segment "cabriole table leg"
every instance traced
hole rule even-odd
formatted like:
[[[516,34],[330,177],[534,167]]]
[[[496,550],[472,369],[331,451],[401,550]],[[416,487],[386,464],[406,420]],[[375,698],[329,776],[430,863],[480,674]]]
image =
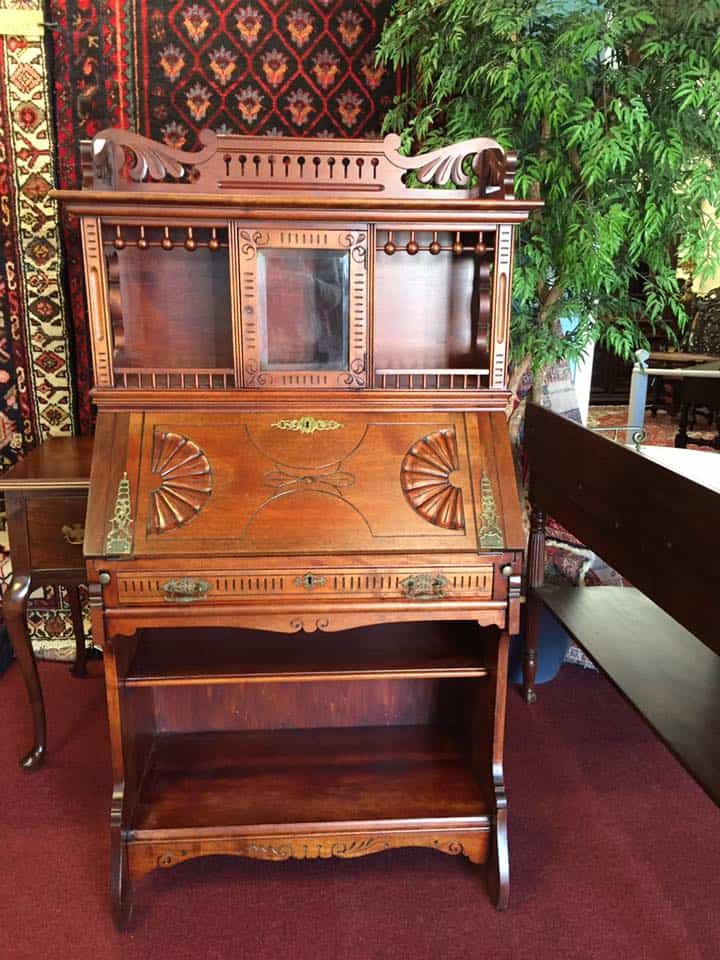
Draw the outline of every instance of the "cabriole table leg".
[[[30,591],[31,579],[30,575],[14,574],[10,588],[4,597],[3,606],[4,614],[10,638],[25,684],[30,702],[34,726],[34,745],[28,754],[21,758],[20,765],[26,771],[35,770],[43,764],[46,752],[46,722],[43,698],[35,659],[26,624],[26,613],[27,599]]]

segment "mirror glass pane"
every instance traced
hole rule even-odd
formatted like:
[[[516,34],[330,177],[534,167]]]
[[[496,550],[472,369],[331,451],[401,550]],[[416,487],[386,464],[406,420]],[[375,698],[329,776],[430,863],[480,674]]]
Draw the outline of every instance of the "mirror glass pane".
[[[265,249],[257,252],[258,327],[261,350],[260,360],[262,369],[332,370],[345,369],[348,363],[349,295],[349,254],[343,250]]]

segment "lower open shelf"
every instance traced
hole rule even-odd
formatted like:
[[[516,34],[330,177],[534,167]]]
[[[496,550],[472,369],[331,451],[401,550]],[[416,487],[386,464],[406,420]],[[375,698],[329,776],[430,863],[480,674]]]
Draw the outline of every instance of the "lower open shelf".
[[[133,657],[123,682],[128,686],[165,686],[206,685],[214,683],[321,680],[387,678],[462,678],[487,676],[487,670],[476,624],[464,622],[449,623],[432,622],[391,624],[302,637],[265,631],[222,628],[147,629],[142,631]]]
[[[259,833],[285,827],[311,832],[311,827],[328,832],[375,824],[417,827],[447,819],[481,827],[489,825],[488,801],[473,773],[465,747],[454,734],[430,725],[291,730],[160,734],[155,737],[129,833],[132,840],[180,837]]]

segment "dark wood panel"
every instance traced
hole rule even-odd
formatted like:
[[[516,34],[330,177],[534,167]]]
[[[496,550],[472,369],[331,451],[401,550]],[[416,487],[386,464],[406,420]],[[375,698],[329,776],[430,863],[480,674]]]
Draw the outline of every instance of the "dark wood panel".
[[[715,801],[720,803],[720,658],[640,592],[633,588],[599,587],[588,589],[549,586],[538,589],[537,594],[575,640],[637,709],[680,761]],[[618,623],[623,623],[623,631],[618,630]]]
[[[590,404],[627,404],[629,396],[632,367],[632,363],[619,357],[610,351],[597,344],[594,351],[590,395]]]
[[[157,738],[132,825],[137,830],[217,827],[239,825],[298,824],[450,817],[482,817],[488,808],[460,747],[451,735],[430,727],[405,727],[251,733],[175,735]]]
[[[720,653],[717,599],[720,594],[720,565],[717,561],[720,524],[720,498],[715,492],[649,460],[627,448],[536,405],[528,405],[526,428],[526,452],[530,468],[530,501],[556,519],[712,649]]]
[[[84,492],[77,496],[36,497],[27,499],[26,508],[28,531],[33,568],[44,569],[62,569],[75,568],[80,572],[84,571],[83,548],[83,540],[87,500]]]
[[[158,686],[153,689],[157,729],[166,732],[258,730],[420,724],[433,722],[440,718],[449,723],[460,716],[466,697],[465,684],[472,684],[473,680],[381,679],[369,680],[327,680],[279,683],[265,681],[248,684],[226,683],[185,686]]]
[[[47,490],[60,485],[65,489],[77,486],[85,489],[89,486],[93,441],[92,437],[54,437],[48,439],[38,447],[28,453],[0,478],[0,489],[22,488],[23,491],[30,491],[37,487]]]
[[[343,631],[332,635],[316,634],[309,638],[261,631],[218,629],[143,630],[125,683],[136,685],[167,685],[222,682],[232,678],[245,681],[357,678],[369,679],[373,676],[457,677],[484,676],[486,671],[480,651],[479,634],[476,625],[435,623],[388,624],[381,627]]]

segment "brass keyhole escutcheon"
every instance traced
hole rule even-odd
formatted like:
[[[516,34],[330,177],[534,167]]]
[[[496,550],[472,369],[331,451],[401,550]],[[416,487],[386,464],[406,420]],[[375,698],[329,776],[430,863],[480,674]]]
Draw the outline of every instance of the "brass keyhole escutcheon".
[[[296,577],[294,582],[296,586],[301,586],[308,590],[312,590],[317,586],[323,586],[326,582],[326,578],[312,573],[306,573],[306,574]]]

